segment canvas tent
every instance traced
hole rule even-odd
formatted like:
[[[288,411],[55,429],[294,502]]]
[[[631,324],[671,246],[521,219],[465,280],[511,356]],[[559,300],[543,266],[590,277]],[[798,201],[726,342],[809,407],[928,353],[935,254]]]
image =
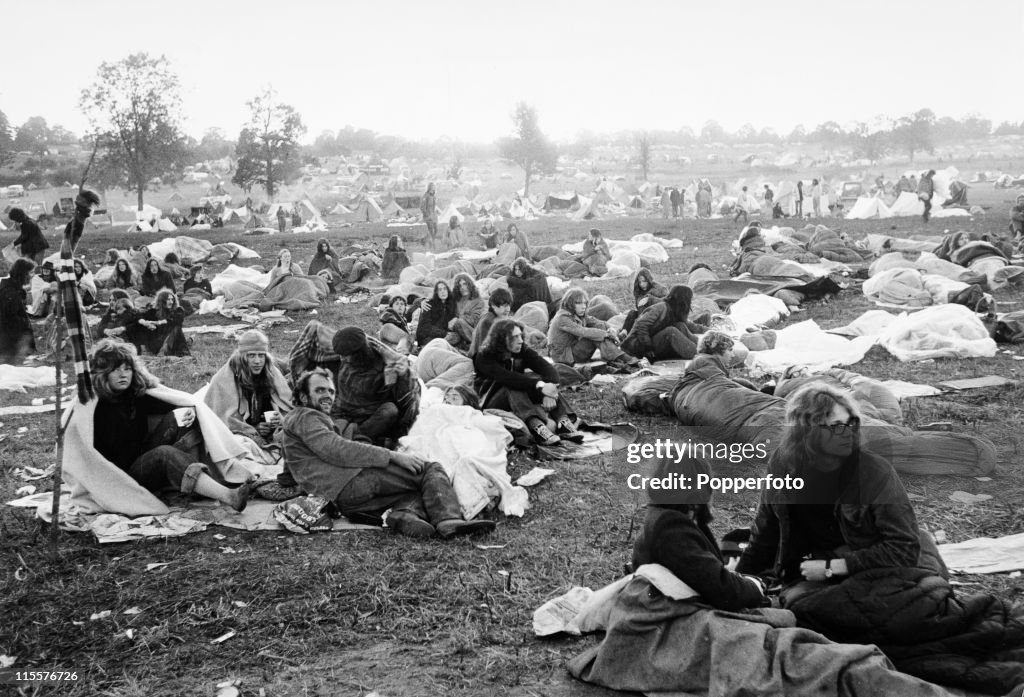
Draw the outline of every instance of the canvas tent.
[[[581,196],[578,197],[580,205],[579,209],[569,215],[570,219],[577,222],[585,220],[597,219],[601,217],[597,209],[597,202],[596,198],[589,198]]]
[[[381,220],[384,216],[383,211],[374,199],[365,195],[354,206],[350,206],[352,210],[345,218],[350,222],[375,222]]]
[[[845,217],[847,219],[883,219],[892,217],[896,215],[880,198],[874,197],[859,197]]]
[[[545,211],[558,210],[570,210],[581,204],[581,199],[575,192],[563,192],[561,193],[552,193],[547,196],[543,207]]]

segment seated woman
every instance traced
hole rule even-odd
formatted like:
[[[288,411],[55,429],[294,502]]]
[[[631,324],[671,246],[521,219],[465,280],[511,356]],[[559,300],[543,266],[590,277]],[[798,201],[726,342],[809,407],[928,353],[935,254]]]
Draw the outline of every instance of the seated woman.
[[[460,273],[454,279],[452,292],[455,302],[455,316],[449,321],[446,339],[451,346],[462,351],[467,351],[472,343],[473,334],[486,308],[484,301],[480,296],[475,282],[467,273]]]
[[[416,343],[421,349],[434,338],[443,338],[447,335],[449,322],[455,317],[456,310],[455,303],[448,285],[445,281],[437,281],[434,285],[434,290],[431,298],[422,302],[420,308],[420,313],[416,330]]]
[[[819,695],[831,697],[872,697],[876,695],[913,695],[917,697],[951,697],[955,693],[893,669],[887,657],[877,647],[827,642],[819,633],[794,626],[792,615],[784,610],[766,610],[765,583],[759,578],[730,571],[709,524],[713,518],[710,491],[693,488],[649,489],[646,521],[633,549],[633,569],[645,568],[645,575],[636,575],[611,599],[605,636],[601,644],[569,662],[568,669],[576,678],[607,687],[630,692],[726,695]],[[704,460],[666,458],[656,461],[650,474],[656,479],[694,482],[699,475],[713,475]],[[675,598],[659,590],[658,573],[667,571],[687,586]]]
[[[155,259],[149,258],[145,265],[145,269],[141,277],[141,281],[139,290],[141,295],[149,298],[155,298],[158,292],[163,289],[170,290],[173,295],[176,291],[172,275],[166,270],[162,269],[160,263]]]
[[[202,264],[194,264],[189,271],[189,278],[185,280],[183,288],[183,295],[194,295],[207,300],[213,298],[213,290],[209,279],[205,278],[205,271]]]
[[[34,353],[36,349],[33,328],[27,312],[27,294],[24,287],[29,283],[35,266],[34,262],[27,258],[19,258],[12,264],[9,276],[0,281],[0,363],[14,363],[24,356]]]
[[[506,279],[513,298],[512,313],[516,312],[521,306],[529,302],[540,301],[548,305],[550,314],[554,314],[557,309],[553,304],[546,274],[530,265],[526,258],[520,257],[515,260],[511,267],[512,271]]]
[[[112,289],[116,288],[126,290],[136,288],[135,278],[130,265],[126,259],[119,258],[115,263],[113,272],[108,283],[107,287]]]
[[[80,259],[75,259],[73,263],[74,272],[76,276],[79,291],[83,306],[87,307],[96,303],[97,296],[97,287],[93,275],[86,265],[84,261]]]
[[[292,257],[291,252],[287,249],[282,249],[277,256],[277,262],[270,272],[270,278],[265,290],[273,286],[280,279],[289,276],[304,276],[303,272],[300,266],[296,263],[292,262]]]
[[[411,265],[410,259],[403,246],[401,237],[397,235],[393,235],[390,239],[387,247],[384,252],[383,259],[381,265],[381,277],[388,280],[397,280],[401,273],[401,271]]]
[[[599,229],[591,228],[587,239],[584,243],[582,254],[579,259],[580,263],[587,267],[588,273],[593,276],[603,276],[607,271],[607,264],[611,257],[610,250]]]
[[[203,435],[198,426],[196,408],[180,409],[150,393],[160,384],[145,368],[135,351],[129,344],[108,338],[97,342],[90,360],[94,387],[98,398],[94,414],[93,446],[101,456],[124,472],[150,492],[157,493],[170,489],[187,494],[194,493],[226,503],[238,512],[245,509],[251,489],[249,482],[233,487],[225,482],[217,468],[202,462],[204,451]]]
[[[930,535],[919,528],[914,509],[890,461],[861,448],[861,416],[852,395],[823,384],[811,384],[795,392],[788,401],[785,432],[767,467],[769,476],[802,478],[803,487],[763,491],[750,538],[737,566],[737,572],[762,576],[782,583],[781,603],[795,614],[799,623],[838,641],[878,645],[900,670],[936,683],[1001,695],[1024,682],[1024,609],[989,595],[959,600],[947,582],[947,571]]]
[[[326,238],[320,238],[317,243],[316,252],[309,264],[308,275],[314,276],[324,272],[330,289],[333,293],[344,281],[343,276],[337,264],[338,259]]]
[[[445,240],[448,250],[466,246],[466,236],[460,220],[457,216],[451,216],[445,234]]]
[[[400,353],[407,355],[410,353],[412,341],[406,316],[407,308],[407,300],[400,295],[395,295],[390,301],[387,307],[382,311],[380,316],[381,328],[378,335],[380,339],[384,344]]]
[[[578,422],[573,409],[560,394],[558,386],[559,376],[554,366],[525,344],[523,325],[511,319],[498,319],[492,326],[480,350],[474,357],[475,387],[484,409],[498,409],[511,412],[525,423],[538,443],[546,446],[557,445],[563,439],[581,443],[584,437],[577,428]]]
[[[249,438],[264,451],[279,447],[278,434],[283,416],[292,409],[292,392],[274,357],[269,352],[269,340],[261,331],[253,329],[245,332],[239,337],[238,345],[224,366],[212,377],[204,398],[205,402],[233,433]],[[276,461],[276,453],[269,458]]]
[[[635,309],[628,312],[623,325],[623,339],[632,328],[638,316],[665,298],[668,292],[667,288],[654,280],[652,272],[644,266],[636,274],[633,280],[632,289],[635,305]]]
[[[481,317],[474,330],[470,347],[467,354],[471,359],[477,354],[493,323],[498,319],[510,317],[511,313],[512,296],[508,289],[498,288],[491,293],[488,299],[488,309]]]
[[[664,302],[657,304],[638,317],[632,329],[622,344],[623,351],[639,358],[645,357],[652,361],[679,359],[690,359],[695,356],[697,347],[696,333],[702,332],[705,328],[688,321],[693,295],[692,289],[683,285],[674,285],[669,291]]]
[[[138,320],[138,315],[131,301],[121,289],[114,289],[119,293],[118,298],[111,294],[111,301],[106,312],[93,330],[93,338],[97,340],[104,338],[116,338],[131,344],[136,345],[138,341],[136,336],[139,331]]]
[[[173,356],[190,356],[189,344],[183,332],[183,325],[186,314],[174,292],[167,289],[158,291],[154,304],[139,318],[137,323],[141,328],[136,335],[138,344],[154,355]]]
[[[498,231],[492,219],[486,218],[478,234],[481,239],[482,249],[485,251],[497,248],[497,239]]]
[[[556,362],[571,366],[591,361],[595,350],[600,349],[601,359],[611,363],[619,363],[631,366],[639,362],[638,358],[628,355],[619,346],[616,332],[607,323],[587,315],[589,296],[582,288],[570,288],[562,298],[561,308],[551,321],[547,334],[549,356]]]

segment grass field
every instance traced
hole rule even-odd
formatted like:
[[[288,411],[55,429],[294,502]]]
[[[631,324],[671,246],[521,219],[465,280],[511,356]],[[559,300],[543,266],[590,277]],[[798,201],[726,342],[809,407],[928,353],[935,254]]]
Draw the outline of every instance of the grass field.
[[[16,657],[21,668],[79,671],[77,683],[26,690],[25,694],[148,696],[214,693],[216,682],[240,678],[243,695],[467,695],[612,695],[571,680],[563,664],[597,639],[535,640],[531,627],[533,609],[576,584],[598,588],[620,577],[642,518],[644,501],[624,484],[633,467],[619,454],[554,465],[556,475],[530,490],[531,507],[523,518],[505,519],[484,543],[503,547],[480,551],[472,541],[420,541],[374,532],[302,536],[215,528],[184,538],[100,547],[89,535],[61,533],[57,558],[47,555],[45,528],[26,511],[0,507],[0,654]],[[1021,532],[1024,479],[1019,467],[1024,440],[1021,428],[1024,387],[914,400],[903,409],[909,426],[942,420],[992,438],[999,451],[999,469],[992,481],[947,477],[903,477],[923,525],[953,541]],[[667,283],[700,260],[720,271],[729,263],[728,245],[739,230],[728,220],[668,222],[657,218],[625,218],[597,222],[608,238],[623,239],[642,231],[685,240],[653,273]],[[15,464],[43,467],[53,461],[53,415],[2,417],[0,499],[9,500],[23,483],[10,473]],[[853,369],[870,376],[934,384],[945,379],[993,374],[1017,378],[1021,364],[1002,352],[993,358],[905,365],[875,350]],[[225,362],[233,346],[212,335],[198,335],[190,359],[147,359],[153,371],[172,387],[194,392]],[[633,421],[646,439],[686,436],[676,420],[625,413],[618,388],[587,385],[571,397],[580,412],[606,422]],[[988,216],[972,221],[933,221],[926,230],[917,219],[825,222],[856,237],[872,232],[906,235],[946,228],[1003,231],[1007,218],[1000,191]],[[303,266],[312,256],[317,234],[246,237],[239,228],[212,231],[211,242],[234,241],[254,248],[267,258],[286,245]],[[825,328],[843,325],[871,307],[857,290],[850,290],[829,302],[810,304],[796,318],[817,320]],[[559,217],[523,223],[531,241],[544,244],[582,239],[591,223],[573,224]],[[718,497],[714,530],[719,534],[749,523],[756,500],[751,494]],[[364,305],[328,304],[317,318],[336,326],[350,323],[376,330],[376,318]],[[960,576],[963,592],[984,591],[1015,598],[1024,588],[1022,580],[1003,576]],[[145,243],[154,237],[99,230],[82,240],[89,259],[110,247]],[[273,352],[284,356],[309,315],[301,313],[269,332]],[[330,232],[332,243],[386,239],[389,229],[377,224]],[[586,283],[587,289],[608,294],[624,308],[630,295],[626,279]],[[947,499],[954,490],[991,494],[992,500],[968,506]],[[995,294],[1007,309],[1020,309],[1024,293],[1015,289]],[[52,389],[23,394],[2,393],[3,404],[26,404]],[[508,466],[513,479],[536,464],[519,454]],[[209,643],[232,629],[237,635],[221,644]],[[90,614],[112,610],[106,619],[90,621]],[[0,233],[0,247],[12,241],[12,233]],[[147,573],[147,563],[170,564]]]

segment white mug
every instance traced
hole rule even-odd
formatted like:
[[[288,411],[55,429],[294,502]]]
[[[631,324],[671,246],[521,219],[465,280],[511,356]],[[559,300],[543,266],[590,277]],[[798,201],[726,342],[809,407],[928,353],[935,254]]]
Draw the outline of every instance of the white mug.
[[[194,408],[190,407],[181,407],[173,410],[177,425],[180,427],[184,427],[189,419],[190,414],[194,415]]]

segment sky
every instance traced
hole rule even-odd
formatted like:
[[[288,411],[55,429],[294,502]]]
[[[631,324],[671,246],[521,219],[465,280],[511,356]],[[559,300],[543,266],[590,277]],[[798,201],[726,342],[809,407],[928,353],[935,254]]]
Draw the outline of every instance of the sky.
[[[960,118],[973,112],[998,122],[1024,119],[1024,97],[1017,55],[1024,44],[1024,0],[931,0],[927,3],[866,0],[818,3],[807,0],[685,2],[668,0],[633,3],[609,0],[413,1],[289,0],[285,2],[92,0],[89,18],[82,18],[82,5],[60,0],[34,0],[31,4],[32,30],[5,32],[0,107],[15,128],[34,114],[81,134],[88,126],[77,105],[81,91],[94,81],[98,66],[138,52],[167,56],[182,85],[185,131],[199,139],[208,128],[219,127],[233,140],[247,119],[247,102],[269,85],[301,114],[308,130],[304,142],[348,125],[417,140],[445,137],[464,142],[490,142],[509,133],[515,103],[525,101],[538,109],[541,129],[551,138],[567,142],[583,131],[602,133],[639,129],[676,130],[686,125],[698,132],[706,121],[714,119],[731,132],[746,123],[788,134],[797,123],[810,130],[827,119],[846,125],[886,115],[897,117],[927,107],[938,115]]]

